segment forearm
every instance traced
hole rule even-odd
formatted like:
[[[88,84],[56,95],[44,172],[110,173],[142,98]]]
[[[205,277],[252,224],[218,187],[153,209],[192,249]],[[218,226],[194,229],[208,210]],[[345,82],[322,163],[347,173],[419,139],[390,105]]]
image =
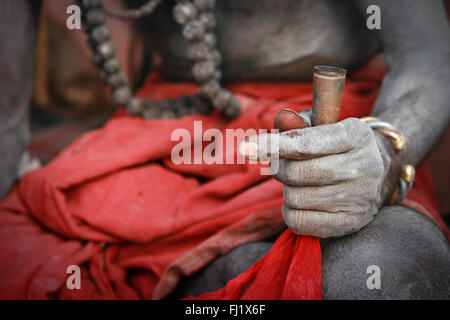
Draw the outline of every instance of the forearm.
[[[382,143],[379,144],[383,154],[387,174],[384,180],[384,197],[388,200],[396,187],[402,165],[407,164],[418,165],[437,142],[448,126],[450,115],[450,96],[448,88],[450,73],[448,65],[442,62],[444,55],[437,56],[433,59],[429,55],[428,59],[424,57],[418,58],[416,63],[405,61],[405,65],[411,65],[400,71],[390,71],[385,79],[374,109],[373,115],[393,125],[403,136],[407,144],[405,150],[397,153],[393,148],[390,140],[377,133]]]
[[[447,127],[450,119],[450,92],[449,88],[450,82],[450,48],[446,52],[441,49],[434,50],[430,49],[419,53],[415,52],[409,55],[397,58],[401,63],[401,67],[391,69],[385,78],[372,115],[392,124],[404,137],[407,143],[406,149],[399,153],[395,153],[395,157],[402,163],[419,164],[437,142]]]
[[[408,163],[415,166],[420,163],[438,140],[447,127],[450,117],[450,94],[448,89],[450,81],[450,46],[448,42],[450,31],[442,1],[399,0],[394,2],[386,0],[357,0],[355,3],[367,18],[366,10],[369,5],[374,4],[379,5],[381,12],[381,29],[373,32],[378,35],[388,66],[388,72],[385,78],[372,114],[393,125],[404,137],[407,143],[406,149],[400,153],[394,151],[389,140],[376,133],[385,163],[386,171],[384,196],[389,197],[397,183],[401,165]]]

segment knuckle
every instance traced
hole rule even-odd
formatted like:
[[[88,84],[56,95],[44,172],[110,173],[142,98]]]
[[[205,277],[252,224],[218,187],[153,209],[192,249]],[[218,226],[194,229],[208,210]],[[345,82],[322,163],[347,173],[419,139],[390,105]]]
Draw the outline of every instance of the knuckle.
[[[307,212],[308,211],[291,208],[288,203],[284,202],[282,209],[282,213],[284,221],[286,224],[294,233],[299,234],[317,236],[322,238],[342,236],[353,233],[359,230],[369,223],[373,218],[374,214],[371,212],[359,210],[352,211],[351,213]]]
[[[297,211],[295,211],[291,208],[289,206],[286,202],[284,202],[282,208],[282,213],[283,219],[288,228],[292,230],[295,234],[300,234],[303,228],[303,224],[301,222],[301,214]]]
[[[283,193],[286,204],[291,208],[297,208],[298,210],[298,203],[301,203],[301,199],[299,199],[301,196],[301,190],[300,188],[292,187],[285,185],[283,187]]]
[[[361,136],[364,140],[369,141],[371,145],[376,143],[375,140],[375,138],[373,130],[368,124],[364,123],[361,121],[359,121],[360,125],[360,128],[359,128]]]
[[[288,161],[284,159],[280,159],[279,161],[279,165],[278,170],[274,176],[274,178],[278,181],[282,183],[288,183],[290,176],[290,170],[289,166]]]
[[[332,218],[327,220],[324,225],[322,229],[322,236],[325,235],[328,237],[334,236],[332,237],[347,235],[355,232],[359,230],[364,227],[367,223],[365,221],[364,215],[354,212],[350,214],[334,214]]]
[[[357,118],[351,117],[352,118],[347,118],[342,121],[346,130],[348,131],[355,132],[364,132],[367,125]]]
[[[276,176],[276,179],[281,182],[288,185],[297,185],[301,183],[303,170],[302,170],[300,161],[283,159],[279,161],[280,163],[279,171]]]
[[[364,221],[364,215],[363,215],[355,213],[353,214],[348,216],[340,222],[338,227],[336,233],[339,233],[339,235],[351,234],[359,230],[367,224]]]
[[[346,126],[355,127],[359,127],[362,123],[358,118],[352,117],[350,117],[345,119],[341,122],[344,124],[344,122]]]
[[[349,137],[351,139],[355,142],[354,145],[356,146],[365,147],[369,138],[374,140],[373,131],[368,125],[357,118],[348,118],[342,121],[345,122],[346,129]],[[366,143],[360,143],[365,141]]]
[[[378,179],[383,175],[384,169],[383,161],[376,146],[372,147],[363,150],[359,163],[360,171],[364,174],[360,177]]]

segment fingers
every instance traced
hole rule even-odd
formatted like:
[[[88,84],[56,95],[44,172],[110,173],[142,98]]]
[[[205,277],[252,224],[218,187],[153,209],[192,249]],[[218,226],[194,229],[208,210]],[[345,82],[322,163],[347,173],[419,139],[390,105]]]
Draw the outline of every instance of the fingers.
[[[339,212],[334,213],[310,210],[298,210],[290,208],[285,202],[282,207],[282,215],[285,222],[290,229],[296,234],[316,236],[323,238],[340,236],[354,232],[360,229],[372,220],[376,210],[361,211],[357,214],[350,214]]]
[[[279,163],[278,170],[274,175],[275,179],[286,185],[293,186],[312,186],[329,185],[351,180],[361,176],[364,174],[360,165],[360,157],[359,153],[351,153],[344,155],[340,154],[314,159],[305,160],[301,161],[285,159],[281,159]]]
[[[293,209],[332,213],[339,213],[353,212],[356,210],[365,210],[367,205],[366,199],[362,193],[350,187],[348,183],[339,183],[341,184],[322,186],[307,186],[300,188],[289,186],[283,186],[283,193],[286,205]]]
[[[335,124],[333,124],[287,131],[277,134],[276,133],[255,135],[248,137],[242,141],[239,150],[244,157],[253,160],[259,160],[263,161],[277,158],[284,159],[301,160],[321,157],[327,155],[343,153],[352,150],[359,142],[364,141],[364,137],[371,133],[370,128],[359,120],[355,118],[349,118]]]

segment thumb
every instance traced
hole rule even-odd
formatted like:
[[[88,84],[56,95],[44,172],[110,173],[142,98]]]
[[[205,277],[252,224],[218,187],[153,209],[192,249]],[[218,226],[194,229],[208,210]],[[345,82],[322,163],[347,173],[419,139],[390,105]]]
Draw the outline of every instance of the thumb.
[[[245,158],[249,160],[258,161],[264,161],[271,160],[275,159],[279,157],[279,139],[280,137],[278,133],[266,133],[262,134],[258,134],[246,137],[240,142],[238,149],[240,154]]]
[[[276,134],[262,134],[245,138],[240,144],[238,150],[242,156],[250,160],[257,160],[262,161],[274,159],[279,157],[279,142],[280,136]],[[277,115],[274,121],[274,128],[277,129],[281,132],[297,129],[303,129],[311,126],[311,119],[312,109],[305,109],[299,113],[296,112],[290,109],[282,109]]]
[[[279,112],[275,118],[274,123],[274,128],[279,130],[281,132],[287,131],[295,129],[302,129],[311,126],[311,121],[312,109],[305,109],[299,113],[296,112],[290,109],[284,109]]]

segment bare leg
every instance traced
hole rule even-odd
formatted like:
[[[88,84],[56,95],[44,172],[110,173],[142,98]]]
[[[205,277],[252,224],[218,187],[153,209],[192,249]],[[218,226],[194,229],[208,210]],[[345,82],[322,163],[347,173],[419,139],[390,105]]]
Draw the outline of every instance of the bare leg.
[[[321,240],[322,251],[323,291],[323,299],[450,299],[450,248],[443,234],[434,223],[419,213],[401,206],[383,208],[370,224],[357,233],[348,236]],[[219,258],[195,275],[183,280],[172,297],[179,298],[189,295],[198,295],[204,292],[212,291],[224,286],[228,280],[233,278],[250,267],[255,262],[271,249],[272,242],[259,242],[242,246]],[[381,289],[368,289],[366,283],[369,275],[366,268],[371,265],[377,265],[381,271]]]
[[[323,253],[322,261],[323,269],[323,298],[328,299],[450,299],[450,247],[445,237],[435,224],[421,214],[417,212],[401,206],[386,207],[379,212],[373,221],[359,232],[352,235],[336,239],[322,241]],[[366,283],[369,276],[366,269],[373,264],[379,267],[381,272],[381,289],[368,289]]]
[[[227,282],[248,269],[258,260],[271,250],[273,242],[256,242],[243,245],[233,250],[227,254],[216,259],[207,266],[195,274],[188,278],[183,279],[173,294],[168,299],[174,298],[178,299],[190,295],[197,296],[205,292],[209,292],[217,290],[224,286]]]

